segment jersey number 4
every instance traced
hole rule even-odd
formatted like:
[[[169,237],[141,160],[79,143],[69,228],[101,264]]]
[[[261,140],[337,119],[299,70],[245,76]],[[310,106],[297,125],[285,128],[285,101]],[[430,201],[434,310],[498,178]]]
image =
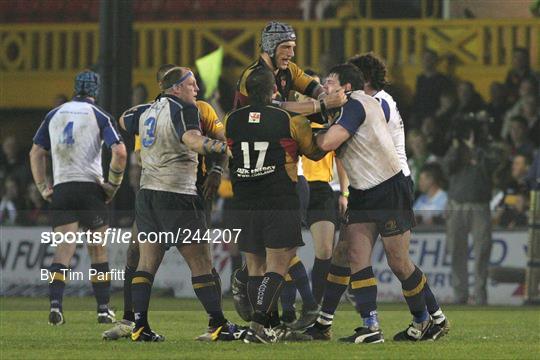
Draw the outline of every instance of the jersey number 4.
[[[70,145],[74,144],[73,131],[73,121],[71,121],[66,124],[62,134],[61,141],[59,141],[63,144]]]
[[[258,152],[257,161],[254,168],[256,169],[264,167],[264,162],[268,147],[269,147],[269,142],[253,142],[254,150]],[[250,142],[241,142],[241,149],[243,153],[244,168],[248,169],[252,169],[251,165],[250,152]]]

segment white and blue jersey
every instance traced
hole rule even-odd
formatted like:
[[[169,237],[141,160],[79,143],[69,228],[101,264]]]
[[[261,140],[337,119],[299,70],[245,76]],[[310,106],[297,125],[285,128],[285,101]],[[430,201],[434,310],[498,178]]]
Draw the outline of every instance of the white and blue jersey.
[[[347,173],[352,188],[359,190],[371,189],[389,179],[401,171],[400,162],[388,127],[383,109],[377,100],[361,91],[354,91],[346,104],[342,107],[334,125],[340,125],[348,131],[351,136],[337,151],[337,155],[341,160]]]
[[[396,149],[404,176],[410,176],[410,170],[408,165],[405,147],[405,138],[404,125],[396,103],[390,94],[383,90],[378,91],[374,96],[380,103],[386,118],[392,139]]]
[[[104,141],[109,148],[114,144],[122,141],[111,116],[87,98],[76,97],[72,100],[50,111],[46,116],[34,137],[33,142],[51,152],[53,168],[54,185],[69,182],[88,182],[99,183],[103,180],[101,157],[102,144]]]

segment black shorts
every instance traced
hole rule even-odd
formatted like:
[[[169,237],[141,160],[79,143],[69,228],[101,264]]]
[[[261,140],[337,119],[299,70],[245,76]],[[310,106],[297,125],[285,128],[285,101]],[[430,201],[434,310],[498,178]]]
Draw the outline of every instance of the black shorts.
[[[337,198],[329,183],[320,181],[309,182],[309,203],[307,211],[307,225],[310,226],[315,223],[321,221],[329,221],[337,225]]]
[[[158,243],[166,250],[173,246],[179,247],[185,245],[200,243],[207,229],[206,221],[202,201],[198,195],[189,195],[170,192],[142,189],[137,193],[136,200],[136,223],[140,239],[145,241]],[[159,238],[154,234],[158,234]]]
[[[348,224],[361,223],[375,223],[380,234],[385,237],[401,234],[416,226],[413,209],[413,197],[410,189],[411,181],[400,172],[398,174],[371,189],[365,190],[359,190],[349,187],[350,194],[348,204],[347,214]]]
[[[99,184],[90,182],[66,182],[54,186],[50,214],[53,229],[59,226],[69,224],[75,222],[79,222],[80,226],[89,230],[93,230],[109,224],[108,209],[105,203],[106,196],[104,190]]]
[[[262,255],[264,255],[266,248],[274,249],[299,247],[304,245],[301,232],[301,222],[298,196],[281,196],[270,198],[262,198],[254,200],[245,200],[235,199],[233,207],[234,217],[234,226],[241,230],[238,239],[238,246],[240,251]]]

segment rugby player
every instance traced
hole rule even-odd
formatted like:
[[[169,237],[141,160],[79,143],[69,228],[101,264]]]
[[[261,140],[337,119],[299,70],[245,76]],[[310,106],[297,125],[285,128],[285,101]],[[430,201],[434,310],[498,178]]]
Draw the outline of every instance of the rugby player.
[[[382,60],[374,54],[370,53],[355,56],[348,60],[361,71],[364,79],[364,92],[368,95],[372,96],[380,102],[384,112],[396,151],[398,155],[402,171],[409,184],[411,195],[414,198],[414,187],[410,170],[408,165],[405,147],[405,134],[403,121],[396,103],[391,95],[383,89],[389,84],[386,78],[387,71],[386,66]],[[448,333],[450,324],[439,305],[427,281],[424,286],[424,290],[427,308],[433,320],[433,326],[425,337],[435,339]],[[355,301],[355,308],[361,313],[361,301]]]
[[[421,341],[433,326],[433,321],[427,309],[424,287],[427,282],[425,275],[411,260],[409,254],[410,229],[414,226],[414,215],[412,211],[412,199],[409,182],[403,174],[398,155],[388,127],[383,108],[377,100],[361,91],[355,91],[363,88],[363,77],[359,69],[351,64],[342,64],[333,68],[324,85],[328,92],[338,87],[353,91],[349,100],[344,106],[327,132],[317,137],[317,142],[321,149],[328,151],[339,149],[337,155],[342,160],[350,182],[350,194],[347,213],[347,225],[344,236],[348,244],[348,255],[350,268],[335,267],[328,277],[333,286],[328,286],[320,316],[314,326],[305,332],[315,339],[330,340],[330,328],[339,299],[350,281],[353,295],[361,305],[364,326],[356,328],[354,334],[343,340],[356,343],[377,343],[384,342],[376,311],[376,281],[371,265],[371,255],[374,242],[380,234],[389,266],[402,284],[403,293],[413,318],[412,323],[403,331],[393,336],[396,341]]]
[[[91,231],[94,240],[103,239],[108,226],[108,212],[106,204],[112,200],[122,181],[127,156],[125,147],[116,129],[111,116],[95,104],[100,86],[99,75],[89,70],[80,73],[76,76],[74,86],[75,96],[72,100],[50,111],[46,116],[34,137],[30,157],[31,168],[34,181],[44,199],[51,202],[52,223],[53,231],[65,234],[78,232],[80,226]],[[51,280],[49,287],[50,306],[49,325],[61,325],[65,323],[62,306],[62,302],[66,279],[66,272],[76,248],[76,243],[59,243],[49,269]],[[114,313],[109,309],[110,290],[109,267],[107,249],[102,243],[89,243],[87,247],[92,262],[90,267],[102,275],[92,276],[91,280],[97,303],[98,323],[112,323],[115,319]],[[101,153],[103,141],[112,152],[107,183],[103,179]],[[52,158],[54,186],[53,188],[46,177],[47,161],[49,154]]]
[[[133,275],[136,270],[139,258],[139,253],[138,242],[132,241],[129,245],[127,252],[123,292],[124,300],[124,310],[123,319],[116,322],[115,326],[108,330],[102,333],[102,338],[109,340],[114,340],[124,337],[129,337],[135,324],[131,295],[131,283]],[[209,172],[202,170],[203,166],[202,161],[199,160],[197,179],[197,189],[200,196],[210,200],[213,197],[216,191],[215,183],[219,184],[224,164],[227,160],[226,156],[222,156],[221,161],[215,163]],[[214,139],[225,140],[223,126],[218,117],[214,109],[206,102],[198,99],[196,103],[200,116],[202,133]],[[148,103],[132,107],[122,114],[121,121],[134,117],[129,121],[138,121],[138,118],[150,107],[152,103]],[[156,76],[156,80],[161,90],[163,90],[161,83],[164,74],[169,70],[177,66],[172,64],[163,64],[158,70]],[[136,134],[134,151],[139,162],[140,162],[140,156],[141,142],[140,137]],[[221,281],[216,269],[212,267],[212,273],[217,284],[219,285],[221,294]],[[227,339],[233,337],[224,330],[219,335],[218,339]],[[134,222],[132,230],[132,239],[136,239],[137,233],[136,225]]]
[[[296,45],[296,35],[293,28],[287,24],[273,21],[266,25],[262,32],[261,54],[259,59],[245,69],[238,82],[235,100],[235,108],[249,104],[249,92],[246,85],[247,79],[252,72],[261,68],[270,70],[274,74],[273,82],[275,86],[273,104],[291,112],[302,114],[309,114],[316,113],[343,105],[346,100],[343,90],[339,90],[331,94],[326,94],[320,84],[291,61],[294,56],[294,49]],[[305,268],[299,257],[294,257],[290,265],[291,270],[289,275],[296,285],[304,302],[304,306],[302,310],[302,316],[298,321],[310,323],[317,318],[318,307],[309,287],[309,279]],[[248,322],[251,317],[251,308],[247,295],[247,270],[245,266],[241,270],[235,271],[232,276],[231,285],[235,307],[240,316]],[[287,101],[292,90],[297,91],[318,101]]]
[[[227,142],[234,157],[230,161],[230,171],[237,211],[241,212],[238,224],[242,230],[239,236],[239,249],[245,254],[249,277],[247,287],[253,310],[252,321],[244,342],[272,343],[277,340],[275,328],[281,325],[277,311],[277,300],[290,264],[296,253],[297,246],[302,246],[299,200],[295,187],[297,172],[297,158],[300,153],[317,161],[325,154],[317,148],[308,120],[302,116],[291,117],[289,113],[271,105],[271,98],[275,87],[272,73],[269,69],[262,67],[251,72],[246,81],[250,104],[234,111],[226,116],[224,120]]]
[[[152,283],[165,251],[175,245],[186,261],[191,270],[193,286],[196,294],[209,316],[208,331],[199,339],[215,340],[223,330],[234,326],[225,319],[221,307],[221,296],[220,285],[212,271],[212,264],[208,242],[202,242],[195,237],[191,238],[188,234],[204,234],[207,229],[201,198],[197,194],[196,182],[197,170],[197,153],[204,155],[213,154],[226,154],[228,150],[225,142],[210,139],[201,135],[199,112],[196,106],[197,84],[192,72],[188,68],[175,67],[165,73],[162,80],[163,95],[138,117],[121,117],[121,126],[131,134],[141,135],[141,159],[142,165],[141,186],[136,199],[136,223],[139,232],[143,234],[163,232],[177,234],[182,229],[182,238],[170,243],[148,243],[143,235],[139,240],[139,260],[137,269],[132,278],[132,298],[136,324],[131,335],[132,341],[163,341],[164,337],[152,331],[148,321],[148,312]]]
[[[324,292],[326,278],[329,270],[333,249],[335,228],[339,221],[337,200],[329,183],[333,177],[335,153],[330,151],[324,158],[318,161],[313,161],[303,156],[298,166],[307,182],[307,196],[305,212],[306,223],[312,234],[315,258],[311,277],[312,281],[313,297],[317,304],[321,303]],[[280,298],[283,309],[282,321],[287,324],[294,315],[294,303],[296,295],[296,288],[293,281],[287,281]],[[339,196],[339,203],[342,210],[346,209],[348,182],[346,175],[338,160],[336,165],[340,183],[341,192]],[[289,323],[291,328],[297,330],[304,329],[313,324],[316,318],[305,316],[305,305],[302,310],[302,316],[295,322]],[[310,123],[314,132],[325,127],[317,120]],[[316,73],[310,70],[304,71],[320,83],[320,78]],[[320,116],[320,114],[315,114],[308,117],[311,121],[314,116]]]
[[[296,45],[296,35],[294,29],[288,24],[273,21],[268,23],[262,31],[261,40],[261,53],[258,59],[244,70],[238,82],[234,106],[236,108],[249,104],[249,92],[246,85],[246,81],[251,72],[261,67],[273,71],[276,88],[273,103],[285,110],[300,114],[308,114],[317,113],[325,109],[337,108],[345,103],[346,99],[344,92],[340,90],[327,95],[320,84],[312,77],[308,75],[291,60],[294,56],[294,49]],[[287,101],[292,90],[320,101]]]

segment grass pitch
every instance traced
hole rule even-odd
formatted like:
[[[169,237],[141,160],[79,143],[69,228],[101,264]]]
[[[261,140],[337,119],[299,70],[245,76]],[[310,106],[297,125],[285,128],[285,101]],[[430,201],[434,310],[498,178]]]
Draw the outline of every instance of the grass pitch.
[[[197,301],[168,298],[152,298],[151,305],[150,322],[155,330],[167,338],[164,343],[132,343],[128,338],[110,342],[101,340],[101,333],[110,326],[97,324],[93,298],[66,298],[64,306],[66,324],[57,328],[47,325],[48,311],[48,301],[44,298],[0,298],[0,359],[180,359],[388,359],[540,359],[540,309],[536,307],[477,307],[447,306],[443,309],[452,323],[449,335],[436,342],[406,343],[396,343],[391,340],[394,334],[408,324],[410,317],[405,304],[383,304],[379,307],[380,319],[386,339],[385,344],[361,345],[337,343],[337,338],[351,334],[353,329],[360,324],[359,317],[349,304],[342,303],[334,321],[334,340],[330,342],[282,343],[271,345],[245,344],[238,342],[203,343],[194,341],[195,336],[205,332],[206,316]],[[225,300],[225,309],[229,320],[240,322],[229,300]],[[115,294],[112,304],[121,304],[121,294]]]

